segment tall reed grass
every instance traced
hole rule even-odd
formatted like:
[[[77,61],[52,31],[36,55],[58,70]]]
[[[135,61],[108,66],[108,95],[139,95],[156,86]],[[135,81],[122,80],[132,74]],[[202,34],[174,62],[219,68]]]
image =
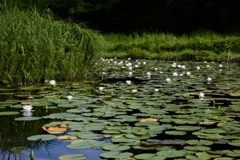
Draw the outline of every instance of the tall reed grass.
[[[41,14],[35,10],[27,11],[22,11],[14,7],[10,9],[4,9],[0,14],[0,24],[1,28],[0,33],[0,82],[3,84],[22,84],[37,83],[49,79],[53,79],[61,81],[66,80],[77,80],[85,78],[91,74],[92,67],[101,56],[101,51],[104,45],[103,37],[96,31],[88,29],[83,26],[69,22],[57,21],[49,14]]]
[[[146,33],[137,34],[139,33],[134,33],[130,35],[118,34],[108,34],[104,35],[104,37],[108,43],[106,50],[104,54],[105,57],[114,57],[125,58],[129,57],[134,58],[150,58],[166,60],[186,60],[201,61],[205,60],[214,61],[222,61],[226,60],[230,50],[232,56],[236,55],[240,53],[240,39],[238,34],[225,35],[221,35],[211,31],[199,30],[187,35],[177,35],[166,33]]]

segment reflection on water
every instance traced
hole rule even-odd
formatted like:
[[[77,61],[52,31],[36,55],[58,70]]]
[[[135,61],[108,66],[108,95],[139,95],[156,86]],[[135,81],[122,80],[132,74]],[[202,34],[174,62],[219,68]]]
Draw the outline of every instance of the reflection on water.
[[[27,141],[27,137],[34,135],[42,134],[43,132],[41,128],[44,125],[52,121],[43,119],[35,121],[15,121],[15,118],[23,116],[21,112],[22,108],[13,108],[7,107],[0,110],[1,111],[18,111],[19,113],[18,115],[6,116],[0,116],[1,127],[0,128],[0,160],[26,160],[30,159],[29,154],[30,156],[30,150],[33,149],[35,156],[34,160],[57,160],[59,156],[67,154],[83,154],[88,157],[87,160],[101,160],[98,155],[102,152],[102,150],[90,149],[79,150],[69,149],[65,146],[71,142],[64,142],[59,140],[41,141]],[[50,109],[46,111],[46,109],[42,107],[34,107],[33,116],[44,116],[53,113],[65,112],[64,108],[53,109],[53,110]],[[15,147],[19,147],[22,146],[27,148],[20,153],[14,153],[10,150]]]
[[[103,152],[102,150],[90,149],[75,150],[66,148],[65,146],[71,142],[64,142],[57,140],[55,140],[50,143],[51,144],[41,146],[40,148],[34,150],[35,158],[33,159],[38,160],[57,160],[59,156],[65,155],[68,154],[84,154],[86,157],[87,155],[87,160],[102,160],[98,155]],[[2,155],[0,155],[0,159],[3,160],[17,160],[24,159],[28,160],[29,158],[29,152],[25,151],[20,155],[15,155],[11,153],[2,153]]]

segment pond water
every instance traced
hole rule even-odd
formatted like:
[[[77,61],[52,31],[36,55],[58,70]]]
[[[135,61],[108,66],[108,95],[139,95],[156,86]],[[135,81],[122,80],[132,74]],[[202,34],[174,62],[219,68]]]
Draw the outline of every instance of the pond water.
[[[240,82],[239,64],[223,62],[165,62],[153,60],[130,60],[106,59],[97,64],[95,72],[97,78],[91,81],[79,82],[57,82],[55,86],[48,83],[14,88],[4,87],[0,88],[0,120],[1,124],[0,133],[0,159],[30,159],[31,150],[33,150],[35,160],[78,159],[96,160],[107,159],[194,159],[236,159],[240,158],[240,126],[239,122],[240,100],[239,86]],[[24,113],[22,109],[27,106]],[[71,95],[72,99],[67,96]]]

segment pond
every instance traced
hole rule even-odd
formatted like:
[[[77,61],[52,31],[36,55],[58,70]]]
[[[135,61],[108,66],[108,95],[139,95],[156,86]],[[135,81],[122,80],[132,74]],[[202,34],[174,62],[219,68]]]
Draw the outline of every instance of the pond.
[[[239,86],[240,82],[239,63],[215,62],[165,62],[154,60],[135,60],[103,59],[95,68],[96,79],[91,81],[77,82],[56,82],[52,81],[32,86],[25,86],[17,88],[4,87],[0,88],[0,118],[1,122],[0,137],[0,159],[30,159],[30,155],[34,152],[34,160],[54,160],[59,159],[63,160],[74,159],[98,160],[105,159],[159,160],[164,159],[213,159],[217,160],[226,159],[240,159],[240,126],[239,122],[240,100]]]

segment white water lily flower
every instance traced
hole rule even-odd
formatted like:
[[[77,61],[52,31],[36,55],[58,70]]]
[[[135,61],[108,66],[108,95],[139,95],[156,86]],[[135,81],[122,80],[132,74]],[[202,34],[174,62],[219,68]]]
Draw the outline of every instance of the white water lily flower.
[[[182,65],[181,68],[184,69],[186,68],[185,65]]]
[[[210,66],[211,65],[207,65],[205,66],[209,68]]]
[[[131,80],[127,80],[126,82],[129,86],[131,84]]]
[[[135,67],[136,68],[138,68],[140,66],[136,64]]]
[[[200,67],[199,66],[195,67],[198,69],[196,70],[200,70]]]
[[[173,75],[174,76],[178,76],[178,73],[177,72],[173,72],[172,76]]]
[[[141,63],[145,64],[143,65],[146,65],[146,62],[145,61]]]
[[[186,72],[186,76],[187,74],[188,76],[191,75],[191,72],[187,71],[189,72]]]
[[[128,72],[128,77],[132,77],[133,73],[132,72]]]
[[[29,117],[33,115],[32,111],[34,111],[32,109],[34,108],[30,105],[24,105],[22,110],[20,111],[23,112],[23,116],[25,116]]]
[[[222,67],[222,64],[219,64],[219,67]]]
[[[31,105],[24,105],[23,108],[22,112],[28,111],[26,112],[31,112],[33,108]]]
[[[99,87],[99,89],[101,92],[104,88],[105,87]]]
[[[56,84],[56,81],[54,80],[50,80],[49,84],[53,86],[57,85]]]
[[[199,98],[202,99],[204,98],[204,93],[202,92],[199,93]]]
[[[207,81],[212,81],[212,78],[211,77],[207,77]]]
[[[73,98],[73,96],[72,95],[68,95],[67,98],[70,102]]]
[[[164,79],[168,82],[171,82],[171,79],[169,78]]]
[[[160,90],[157,88],[153,91],[158,92]]]
[[[132,71],[132,67],[129,67],[129,70]]]
[[[147,75],[148,79],[151,79],[151,72],[147,72]]]
[[[133,89],[132,92],[133,93],[137,93],[137,89]]]
[[[174,68],[178,65],[175,63],[173,63],[172,66]]]

